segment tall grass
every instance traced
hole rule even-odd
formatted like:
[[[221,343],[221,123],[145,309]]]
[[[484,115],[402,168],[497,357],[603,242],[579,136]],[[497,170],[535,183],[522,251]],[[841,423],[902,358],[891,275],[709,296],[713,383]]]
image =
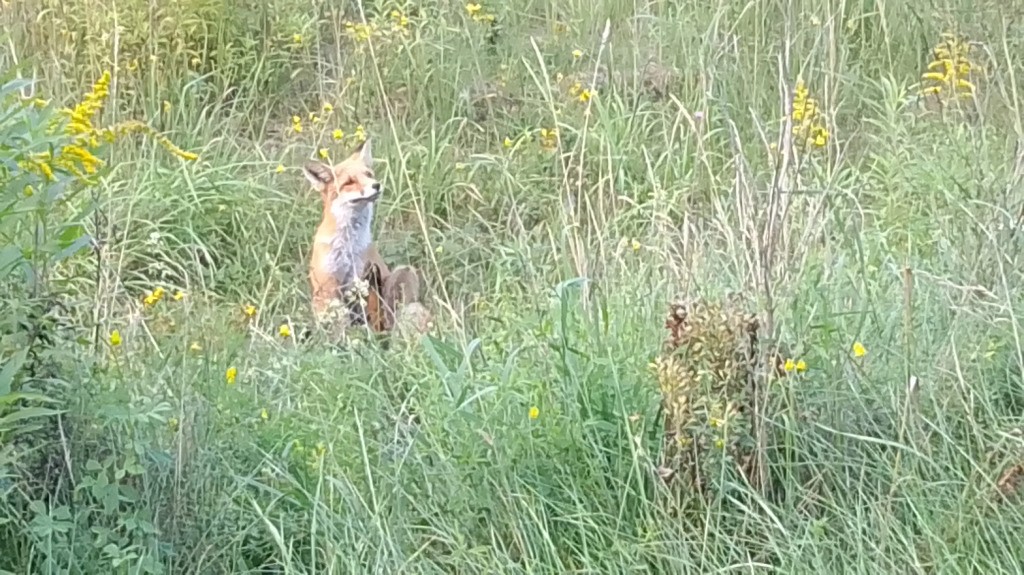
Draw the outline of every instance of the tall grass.
[[[63,420],[29,446],[0,489],[0,572],[340,573],[361,572],[1021,572],[1024,518],[1016,486],[1024,472],[1024,347],[1021,343],[1024,140],[1021,105],[1024,29],[1007,3],[948,0],[927,8],[912,3],[780,0],[763,2],[483,2],[478,11],[457,3],[27,0],[3,6],[2,69],[36,81],[32,90],[55,107],[73,106],[105,69],[113,74],[103,125],[139,117],[200,159],[181,162],[147,139],[122,138],[111,147],[97,185],[68,201],[54,217],[85,216],[98,248],[65,261],[52,273],[67,305],[62,322],[87,344],[61,343]],[[738,292],[761,317],[768,339],[809,369],[771,380],[764,416],[769,485],[754,487],[724,464],[713,495],[674,494],[657,473],[664,431],[657,384],[649,365],[660,352],[668,303],[679,297],[718,300]],[[279,336],[281,324],[298,334],[311,320],[305,267],[320,206],[297,169],[305,160],[342,157],[369,135],[384,186],[373,229],[385,260],[421,268],[436,327],[426,338],[386,344],[358,332],[349,343]],[[974,94],[940,109],[919,93],[935,45],[948,29],[970,37]],[[826,145],[803,147],[792,135],[792,92],[799,76],[816,100],[829,135]],[[141,301],[158,286],[168,294],[152,306]]]

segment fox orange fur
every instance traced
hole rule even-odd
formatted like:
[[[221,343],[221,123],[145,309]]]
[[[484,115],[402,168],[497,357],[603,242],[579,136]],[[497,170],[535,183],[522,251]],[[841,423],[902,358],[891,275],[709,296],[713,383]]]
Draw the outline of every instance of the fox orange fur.
[[[419,279],[411,268],[403,267],[391,272],[372,242],[371,227],[375,203],[381,194],[381,187],[374,175],[370,140],[365,140],[351,156],[333,167],[318,163],[308,163],[303,166],[304,175],[321,195],[323,206],[323,215],[314,237],[309,274],[314,312],[322,320],[333,302],[340,299],[344,291],[353,287],[357,279],[365,280],[369,287],[366,297],[366,317],[362,318],[376,331],[389,331],[396,323],[396,314],[399,304],[419,304]]]

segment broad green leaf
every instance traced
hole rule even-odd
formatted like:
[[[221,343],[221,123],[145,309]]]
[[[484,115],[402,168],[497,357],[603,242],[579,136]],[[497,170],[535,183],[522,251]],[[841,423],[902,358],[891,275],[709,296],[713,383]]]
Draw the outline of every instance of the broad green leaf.
[[[5,396],[10,394],[15,376],[24,363],[27,357],[28,349],[23,349],[12,356],[4,365],[0,372],[0,396]]]

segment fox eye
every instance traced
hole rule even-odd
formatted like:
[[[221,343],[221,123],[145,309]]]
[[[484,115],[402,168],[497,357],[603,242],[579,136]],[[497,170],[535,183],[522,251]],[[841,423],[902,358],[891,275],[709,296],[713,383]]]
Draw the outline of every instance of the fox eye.
[[[373,177],[374,179],[374,175],[372,171],[366,171],[365,174],[365,176],[372,179]]]

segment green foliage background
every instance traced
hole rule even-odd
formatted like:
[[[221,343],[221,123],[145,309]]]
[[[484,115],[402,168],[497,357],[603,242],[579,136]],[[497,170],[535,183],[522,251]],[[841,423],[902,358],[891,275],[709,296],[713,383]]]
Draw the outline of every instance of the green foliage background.
[[[0,573],[614,572],[1015,572],[1024,561],[1018,476],[1024,475],[1022,301],[1024,23],[1014,2],[945,0],[936,3],[774,0],[760,2],[488,1],[475,10],[447,1],[8,0],[1,5],[0,112]],[[657,384],[649,365],[660,352],[666,306],[676,297],[720,298],[738,292],[773,321],[770,337],[809,368],[772,383],[767,420],[771,489],[754,490],[723,460],[715,497],[673,500],[657,473],[663,433]],[[298,334],[310,319],[305,265],[320,207],[297,167],[323,152],[337,160],[354,148],[361,133],[370,136],[384,189],[373,228],[386,260],[421,267],[436,326],[428,338],[383,344],[362,336],[347,346],[278,336],[282,323]],[[24,167],[26,157],[68,144],[48,119],[79,102],[106,69],[113,77],[98,126],[141,119],[199,159],[185,162],[148,137],[126,136],[96,152],[106,163],[90,184],[59,171],[52,182]],[[941,33],[950,29],[970,38],[974,95],[939,109],[917,91]],[[799,76],[816,99],[830,134],[827,145],[800,151],[777,189],[787,105]],[[141,300],[159,286],[167,295],[150,307]]]

